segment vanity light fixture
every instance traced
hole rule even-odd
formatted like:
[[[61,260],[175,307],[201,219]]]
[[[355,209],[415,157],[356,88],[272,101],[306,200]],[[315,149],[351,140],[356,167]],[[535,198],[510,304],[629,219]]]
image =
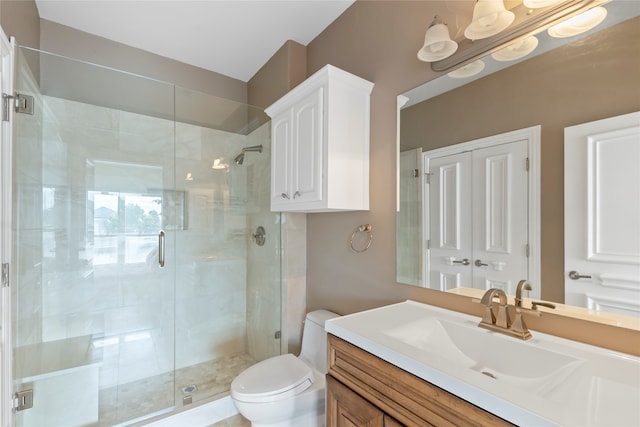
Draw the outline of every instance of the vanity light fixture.
[[[458,48],[454,54],[442,60],[431,62],[431,69],[437,72],[450,71],[463,64],[467,64],[483,57],[488,53],[497,51],[515,42],[551,28],[561,22],[569,20],[585,12],[598,7],[610,0],[564,0],[545,7],[535,8],[528,7],[523,3],[518,4],[508,11],[505,10],[503,0],[477,0],[474,10],[474,22],[465,29],[465,39],[457,40]],[[480,22],[501,22],[501,11],[514,16],[513,21],[503,30],[483,40],[478,40],[481,34],[475,34],[473,30],[474,23],[480,18]],[[536,5],[541,5],[548,0],[531,0]],[[556,35],[565,34],[565,29],[561,32],[556,27]],[[490,14],[482,11],[494,10]],[[579,26],[586,30],[584,24],[579,24]],[[597,14],[603,12],[591,12]]]
[[[563,0],[524,0],[523,3],[525,7],[533,9],[549,7],[562,2]]]
[[[548,29],[548,34],[553,37],[558,38],[564,38],[574,36],[590,30],[600,24],[607,17],[607,11],[603,6],[598,6],[583,13],[553,26]]]
[[[446,23],[445,23],[436,15],[427,30],[425,35],[423,47],[418,51],[417,56],[419,60],[426,62],[431,62],[444,59],[452,55],[457,50],[458,44],[450,38],[449,31]]]
[[[216,158],[213,163],[212,168],[217,170],[228,169],[229,165],[224,163],[223,162],[224,159],[222,158]]]
[[[538,45],[538,39],[534,36],[530,36],[515,42],[493,53],[492,57],[494,60],[503,62],[516,60],[525,56],[533,52]]]
[[[477,40],[487,38],[499,33],[504,30],[512,24],[515,18],[515,14],[505,8],[503,0],[478,0],[474,8],[472,21],[464,32],[465,37],[471,40]]]
[[[467,78],[475,75],[481,72],[485,67],[485,63],[481,60],[477,60],[446,74],[450,77],[458,79]]]

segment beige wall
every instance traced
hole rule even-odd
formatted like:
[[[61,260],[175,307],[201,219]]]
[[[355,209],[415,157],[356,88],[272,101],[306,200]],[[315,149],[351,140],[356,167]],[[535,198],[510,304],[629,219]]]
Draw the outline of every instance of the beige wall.
[[[9,37],[14,36],[20,45],[39,48],[40,42],[39,14],[34,0],[0,0],[0,24],[5,33]]]
[[[40,49],[49,52],[92,63],[98,64],[174,84],[183,87],[228,99],[240,102],[247,102],[247,83],[217,73],[170,59],[84,32],[46,20],[40,20]]]
[[[294,41],[288,40],[248,82],[248,104],[251,105],[266,108],[294,87],[303,81],[307,77],[306,68],[306,47]]]
[[[307,68],[309,75],[329,62],[375,83],[371,101],[370,212],[357,212],[310,214],[307,221],[308,238],[307,255],[307,309],[326,308],[344,314],[410,298],[481,316],[481,307],[465,298],[410,286],[397,284],[395,278],[395,225],[396,95],[435,77],[429,66],[416,60],[416,53],[421,46],[426,28],[433,16],[446,8],[444,2],[428,1],[360,1],[351,7],[307,47]],[[637,343],[640,338],[640,333],[576,320],[550,315],[528,322],[532,329],[638,354]],[[373,244],[367,252],[356,254],[349,251],[346,243],[355,226],[368,223],[372,224],[374,237]]]
[[[640,18],[636,18],[600,32],[577,43],[573,43],[536,57],[402,111],[402,145],[420,146],[427,150],[536,125],[542,126],[541,201],[542,231],[541,235],[542,299],[560,302],[564,302],[564,279],[563,144],[565,127],[640,110],[640,46]]]

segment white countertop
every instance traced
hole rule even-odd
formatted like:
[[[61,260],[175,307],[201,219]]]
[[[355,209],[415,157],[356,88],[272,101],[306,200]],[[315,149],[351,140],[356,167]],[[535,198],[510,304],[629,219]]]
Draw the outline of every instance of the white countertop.
[[[640,426],[640,358],[532,331],[533,338],[524,341],[476,327],[480,318],[412,301],[407,301],[329,320],[325,327],[328,332],[483,409],[517,425],[536,426]],[[476,339],[481,343],[491,343],[472,357],[487,358],[479,363],[464,364],[470,359],[444,338],[430,346],[429,339],[434,339],[432,334],[423,339],[418,336],[430,320],[454,326],[472,338],[465,344],[483,347],[472,343]],[[535,366],[540,363],[552,363],[563,358],[574,361],[556,372],[546,373],[544,365]],[[487,359],[487,367],[493,362],[498,371],[511,372],[496,374],[497,379],[487,376],[488,369],[482,367]]]

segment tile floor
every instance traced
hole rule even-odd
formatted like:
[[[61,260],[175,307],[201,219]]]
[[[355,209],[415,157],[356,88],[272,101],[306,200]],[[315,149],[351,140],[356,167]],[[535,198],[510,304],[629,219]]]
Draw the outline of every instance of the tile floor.
[[[198,402],[229,390],[231,381],[241,372],[255,362],[248,354],[241,353],[187,367],[176,371],[175,388],[173,381],[173,373],[168,373],[105,389],[100,391],[100,427],[105,427],[120,423],[176,405],[180,405],[183,398],[182,388],[191,385],[196,385],[197,390],[191,394],[194,402]],[[250,426],[246,420],[234,417],[215,424],[216,427],[239,427]]]

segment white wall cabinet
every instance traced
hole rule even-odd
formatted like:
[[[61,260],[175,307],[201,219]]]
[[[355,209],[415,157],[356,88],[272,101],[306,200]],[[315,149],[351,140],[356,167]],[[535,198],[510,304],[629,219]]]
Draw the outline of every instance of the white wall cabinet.
[[[328,64],[265,110],[272,119],[271,211],[308,212],[369,210],[369,168],[370,94],[374,84]]]

